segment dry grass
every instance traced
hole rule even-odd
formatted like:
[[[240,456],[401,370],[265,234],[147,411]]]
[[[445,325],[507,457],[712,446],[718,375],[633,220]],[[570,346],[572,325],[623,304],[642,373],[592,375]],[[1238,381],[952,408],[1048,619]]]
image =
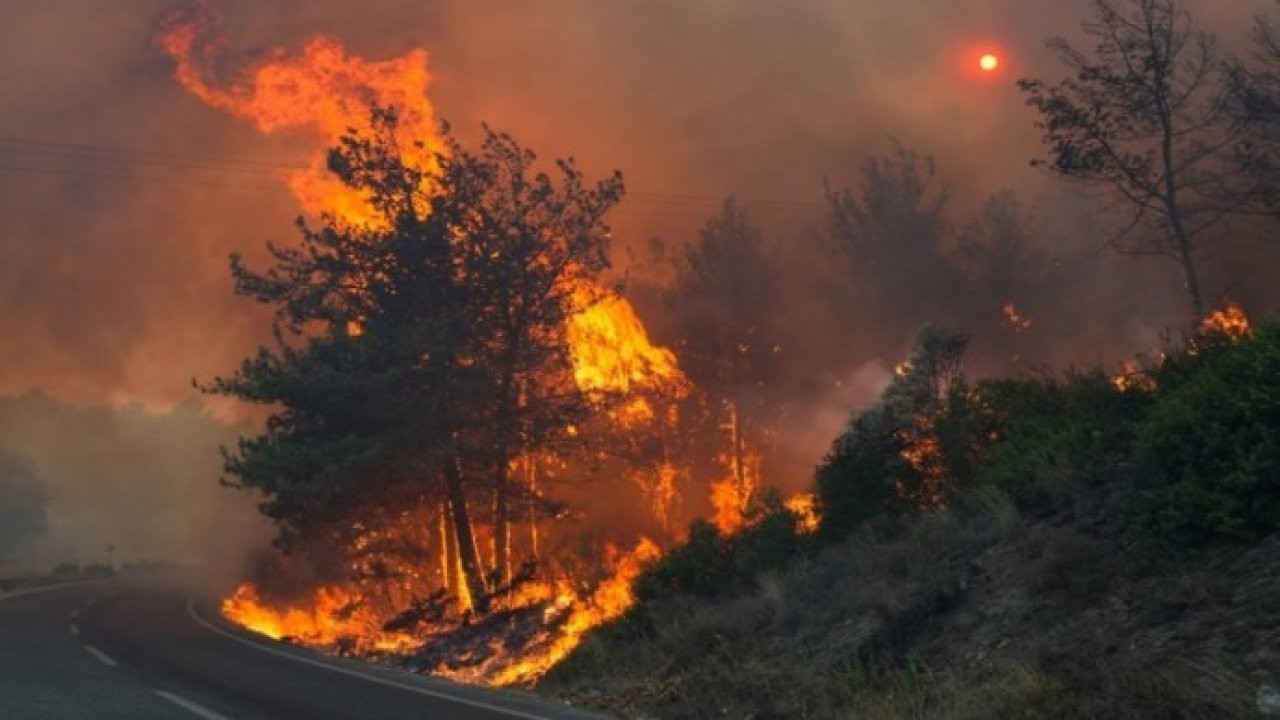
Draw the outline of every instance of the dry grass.
[[[1126,581],[1109,559],[1105,541],[1066,525],[1024,526],[1002,495],[984,490],[953,512],[913,521],[879,524],[821,555],[759,577],[752,589],[713,601],[685,596],[665,597],[593,635],[543,682],[540,691],[635,718],[820,718],[977,720],[991,718],[1167,718],[1191,720],[1252,717],[1255,686],[1226,663],[1165,652],[1107,654],[1100,649],[1126,631],[1100,609],[1112,600],[1113,587],[1098,584]],[[996,605],[1014,583],[1033,601],[1028,610],[1002,617]],[[1169,577],[1169,587],[1187,581]]]

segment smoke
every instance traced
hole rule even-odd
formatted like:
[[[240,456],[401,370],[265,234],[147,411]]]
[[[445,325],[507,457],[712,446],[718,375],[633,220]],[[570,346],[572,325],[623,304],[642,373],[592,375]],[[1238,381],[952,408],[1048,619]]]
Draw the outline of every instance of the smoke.
[[[136,404],[116,409],[71,407],[37,393],[19,397],[0,398],[0,457],[21,455],[29,464],[32,475],[40,479],[47,499],[46,520],[43,532],[23,558],[27,566],[45,571],[61,563],[85,564],[159,562],[201,565],[210,577],[239,570],[251,550],[262,546],[270,528],[254,513],[251,500],[243,494],[218,485],[219,445],[230,443],[247,428],[218,423],[190,402],[165,413],[153,413]]]
[[[224,1],[222,74],[275,47],[297,50],[314,33],[332,36],[358,55],[379,60],[424,47],[430,55],[435,106],[468,139],[484,120],[547,157],[575,155],[590,174],[623,169],[631,192],[614,218],[618,258],[639,297],[665,273],[634,263],[654,235],[683,244],[732,192],[780,250],[786,281],[780,313],[789,328],[786,390],[794,401],[793,452],[804,469],[907,346],[915,328],[892,314],[879,319],[887,327],[901,326],[900,342],[875,341],[843,322],[842,270],[813,238],[824,221],[823,181],[852,187],[865,158],[888,151],[890,136],[935,161],[952,194],[947,221],[963,227],[990,193],[1012,187],[1039,221],[1037,242],[1054,269],[1027,310],[1036,324],[1021,362],[1091,363],[1151,346],[1180,310],[1176,270],[1155,260],[1099,259],[1096,251],[1106,234],[1087,203],[1027,167],[1041,151],[1033,118],[1012,82],[1019,76],[1059,77],[1042,43],[1052,35],[1074,36],[1092,4],[1083,0],[924,0],[908,3],[837,0],[648,0],[644,3],[573,0],[479,3],[469,0],[326,0]],[[1,394],[47,393],[4,403],[3,443],[46,464],[68,545],[54,552],[87,552],[110,536],[123,551],[141,556],[156,547],[194,548],[171,534],[216,535],[215,527],[187,522],[192,493],[213,493],[218,461],[212,448],[236,434],[219,421],[248,417],[242,407],[210,404],[191,390],[190,380],[227,372],[269,334],[266,310],[231,294],[225,256],[234,249],[260,260],[264,240],[290,241],[297,207],[280,175],[314,152],[314,139],[302,134],[266,136],[182,91],[153,39],[164,16],[186,4],[164,0],[25,0],[0,7],[0,189]],[[1188,6],[1228,50],[1241,46],[1253,15],[1270,10],[1268,0],[1192,1]],[[1223,260],[1214,287],[1265,305],[1275,298],[1263,288],[1276,267],[1270,259],[1244,270]],[[984,46],[1001,49],[1004,71],[998,78],[975,78],[972,54]],[[974,360],[977,369],[1006,369],[1011,349],[999,344]],[[639,303],[657,329],[669,309],[657,302]],[[974,315],[1000,312],[969,297]],[[117,452],[106,438],[129,440]]]

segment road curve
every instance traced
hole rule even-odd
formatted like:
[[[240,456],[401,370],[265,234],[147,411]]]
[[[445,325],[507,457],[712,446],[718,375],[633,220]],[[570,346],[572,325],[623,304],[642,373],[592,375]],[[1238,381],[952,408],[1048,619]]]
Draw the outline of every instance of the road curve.
[[[139,719],[215,720],[285,718],[418,718],[450,720],[582,720],[603,717],[523,694],[485,690],[351,660],[327,657],[306,649],[267,640],[225,623],[210,607],[170,583],[83,583],[24,590],[0,596],[0,718]]]

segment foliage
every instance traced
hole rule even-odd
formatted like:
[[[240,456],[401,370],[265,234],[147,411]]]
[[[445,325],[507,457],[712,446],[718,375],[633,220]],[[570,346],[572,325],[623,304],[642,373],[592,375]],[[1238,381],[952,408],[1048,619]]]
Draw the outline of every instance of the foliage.
[[[986,380],[969,387],[957,374],[961,340],[927,331],[878,404],[853,418],[816,474],[824,539],[840,540],[871,519],[937,509],[956,499],[956,492],[989,485],[1010,496],[1022,512],[1036,517],[1075,506],[1077,498],[1105,487],[1120,501],[1132,535],[1151,544],[1186,549],[1224,540],[1254,541],[1280,528],[1280,346],[1280,323],[1271,320],[1249,337],[1205,328],[1125,384],[1099,370]]]
[[[762,507],[746,527],[731,535],[721,534],[715,526],[703,520],[695,520],[690,526],[687,540],[671,549],[639,577],[634,586],[637,597],[644,601],[652,600],[669,594],[673,591],[708,597],[734,592],[757,578],[761,573],[782,568],[795,559],[805,545],[797,531],[797,519],[782,503],[777,493],[767,493]]]
[[[779,425],[779,407],[786,401],[777,394],[783,361],[783,331],[776,313],[781,303],[781,272],[777,245],[766,240],[743,206],[731,197],[725,200],[719,214],[704,225],[696,241],[685,246],[677,259],[674,283],[662,292],[681,367],[698,391],[690,394],[680,409],[685,461],[695,476],[731,475],[744,506],[752,504],[760,474],[758,459],[767,455]],[[721,453],[707,450],[724,446],[727,434],[729,451]]]
[[[1246,181],[1247,196],[1255,207],[1274,218],[1276,209],[1280,207],[1280,32],[1269,18],[1257,17],[1253,34],[1252,52],[1247,60],[1229,60],[1229,74],[1233,119],[1243,131],[1243,137],[1235,149],[1234,158],[1240,170],[1239,176]]]
[[[1137,534],[1149,542],[1193,548],[1215,540],[1253,541],[1280,529],[1280,323],[1268,322],[1234,347],[1205,348],[1199,353],[1205,358],[1185,381],[1159,396],[1137,432],[1137,454],[1144,470],[1144,481],[1132,498],[1131,509]]]
[[[845,287],[849,288],[849,305],[844,313],[862,342],[881,347],[901,341],[889,317],[913,327],[929,322],[959,323],[961,309],[954,299],[971,289],[962,271],[944,251],[951,239],[947,215],[950,193],[940,179],[933,159],[919,155],[895,141],[890,153],[867,160],[861,167],[855,186],[841,188],[827,184],[827,219],[823,235],[833,250],[831,260],[840,262]]]
[[[1010,494],[1024,509],[1053,510],[1077,488],[1093,487],[1113,479],[1128,462],[1134,429],[1148,400],[1144,393],[1122,391],[1101,370],[1069,373],[1065,378],[1035,377],[986,381],[976,390],[993,437],[982,459],[978,482],[992,484]]]

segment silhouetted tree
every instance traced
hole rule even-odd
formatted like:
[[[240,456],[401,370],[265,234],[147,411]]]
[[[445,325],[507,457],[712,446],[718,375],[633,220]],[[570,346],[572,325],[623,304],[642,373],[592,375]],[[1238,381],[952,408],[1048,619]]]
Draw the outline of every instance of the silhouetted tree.
[[[864,164],[857,188],[827,189],[829,212],[826,233],[847,261],[855,290],[856,328],[861,337],[887,332],[890,319],[895,324],[919,325],[934,320],[952,320],[957,308],[953,298],[964,291],[964,281],[957,267],[948,259],[943,249],[947,236],[946,210],[949,198],[948,190],[939,182],[935,164],[896,143],[890,155],[870,159]]]
[[[484,405],[492,414],[477,434],[480,453],[488,465],[495,496],[495,572],[504,584],[512,579],[509,549],[512,490],[508,475],[514,461],[524,453],[566,440],[566,428],[581,425],[591,408],[587,398],[577,391],[565,329],[571,316],[599,298],[599,274],[608,266],[606,212],[618,202],[624,189],[619,174],[591,188],[571,161],[558,162],[559,179],[532,170],[536,155],[516,144],[509,135],[489,133],[477,157],[454,145],[445,170],[463,169],[446,175],[449,192],[470,196],[453,232],[461,239],[461,270],[470,289],[476,343],[471,358],[482,371],[488,372],[492,396]]]
[[[1252,51],[1245,61],[1232,61],[1229,68],[1233,105],[1233,115],[1242,136],[1235,155],[1243,175],[1248,181],[1254,208],[1280,220],[1280,32],[1266,17],[1258,17],[1252,35]]]
[[[957,251],[960,263],[969,274],[974,285],[991,298],[1001,301],[1025,301],[1037,285],[1044,270],[1045,261],[1035,244],[1036,229],[1033,220],[1024,210],[1013,191],[1000,191],[989,196],[976,216],[957,233]]]
[[[1018,84],[1038,113],[1050,159],[1034,162],[1057,175],[1103,188],[1131,213],[1126,228],[1113,239],[1113,247],[1126,253],[1165,255],[1177,260],[1182,270],[1189,307],[1196,323],[1205,313],[1197,261],[1206,232],[1232,211],[1232,202],[1224,202],[1223,157],[1237,142],[1226,121],[1227,98],[1220,80],[1221,62],[1212,37],[1195,31],[1191,15],[1180,0],[1094,0],[1095,16],[1082,26],[1096,46],[1089,54],[1056,37],[1048,44],[1072,75],[1052,85],[1036,79],[1021,79]]]

